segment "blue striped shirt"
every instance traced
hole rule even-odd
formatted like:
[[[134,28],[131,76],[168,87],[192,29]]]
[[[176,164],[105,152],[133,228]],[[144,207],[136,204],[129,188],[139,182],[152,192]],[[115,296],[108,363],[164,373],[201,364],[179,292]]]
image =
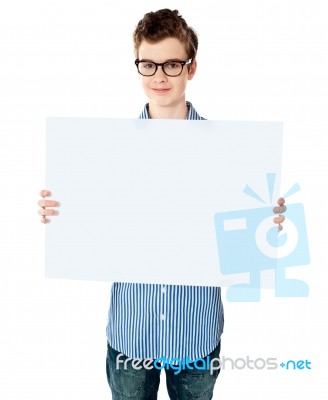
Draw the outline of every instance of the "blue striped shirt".
[[[114,282],[111,289],[111,297],[107,328],[107,340],[114,349],[132,358],[150,358],[154,359],[162,357],[183,359],[188,356],[192,360],[204,357],[213,351],[218,344],[223,331],[224,321],[223,305],[221,299],[221,291],[220,287],[149,284]],[[196,111],[190,102],[187,102],[188,110],[187,120],[204,120]],[[148,104],[144,108],[139,118],[144,119],[149,119]]]

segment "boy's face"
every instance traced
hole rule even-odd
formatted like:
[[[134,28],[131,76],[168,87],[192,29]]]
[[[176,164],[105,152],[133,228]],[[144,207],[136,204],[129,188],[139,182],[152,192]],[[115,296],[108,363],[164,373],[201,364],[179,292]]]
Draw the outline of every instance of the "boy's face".
[[[179,76],[173,77],[167,76],[160,65],[154,76],[143,76],[139,74],[143,88],[150,104],[159,107],[173,107],[182,102],[185,102],[185,92],[188,81],[192,79],[196,71],[196,60],[190,65],[184,65],[182,72]],[[156,43],[150,43],[146,41],[142,41],[136,58],[140,60],[152,61],[158,63],[163,63],[170,60],[186,61],[188,56],[184,46],[177,38],[168,38]]]

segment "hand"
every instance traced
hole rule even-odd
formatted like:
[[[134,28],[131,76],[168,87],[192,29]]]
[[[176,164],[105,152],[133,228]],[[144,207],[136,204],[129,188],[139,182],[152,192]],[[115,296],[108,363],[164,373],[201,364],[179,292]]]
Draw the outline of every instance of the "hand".
[[[38,212],[39,215],[42,215],[41,222],[45,224],[46,223],[50,222],[50,219],[46,217],[48,216],[53,216],[58,215],[58,211],[53,209],[49,209],[46,207],[57,207],[60,205],[58,201],[52,200],[45,200],[45,197],[50,196],[51,196],[51,192],[47,190],[43,190],[40,192],[40,196],[43,197],[43,200],[39,200],[38,204],[41,208]]]
[[[278,217],[274,217],[273,220],[274,223],[278,224],[278,229],[280,232],[283,228],[283,226],[281,224],[284,222],[285,218],[282,214],[287,210],[287,207],[283,204],[285,204],[285,199],[283,198],[279,198],[277,202],[279,206],[274,207],[273,210],[274,213],[279,215]]]

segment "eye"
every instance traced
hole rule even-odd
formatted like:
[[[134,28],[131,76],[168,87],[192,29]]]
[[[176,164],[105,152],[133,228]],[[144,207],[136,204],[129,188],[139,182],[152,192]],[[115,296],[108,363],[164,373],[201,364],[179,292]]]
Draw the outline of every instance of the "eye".
[[[178,62],[173,61],[165,63],[165,67],[172,70],[181,68],[181,64]]]
[[[155,68],[155,64],[150,62],[143,62],[142,65],[143,68],[147,69],[151,69]]]

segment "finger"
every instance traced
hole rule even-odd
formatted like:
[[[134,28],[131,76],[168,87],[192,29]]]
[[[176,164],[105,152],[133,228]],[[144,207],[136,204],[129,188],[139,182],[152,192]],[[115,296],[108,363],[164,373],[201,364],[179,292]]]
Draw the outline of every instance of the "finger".
[[[281,197],[280,197],[277,202],[279,205],[279,206],[283,206],[285,203],[285,199]]]
[[[273,218],[273,222],[277,224],[280,224],[284,222],[285,218],[284,216],[281,216]]]
[[[54,200],[39,200],[38,203],[39,206],[42,207],[56,207],[58,206],[58,202]]]
[[[39,211],[38,209],[38,214],[42,216],[53,216],[58,215],[58,211],[50,209],[40,209]]]
[[[287,209],[287,207],[283,205],[281,206],[277,206],[273,208],[273,212],[276,214],[280,214],[284,213]]]
[[[44,197],[51,196],[51,192],[47,190],[41,190],[40,195],[42,197]]]

